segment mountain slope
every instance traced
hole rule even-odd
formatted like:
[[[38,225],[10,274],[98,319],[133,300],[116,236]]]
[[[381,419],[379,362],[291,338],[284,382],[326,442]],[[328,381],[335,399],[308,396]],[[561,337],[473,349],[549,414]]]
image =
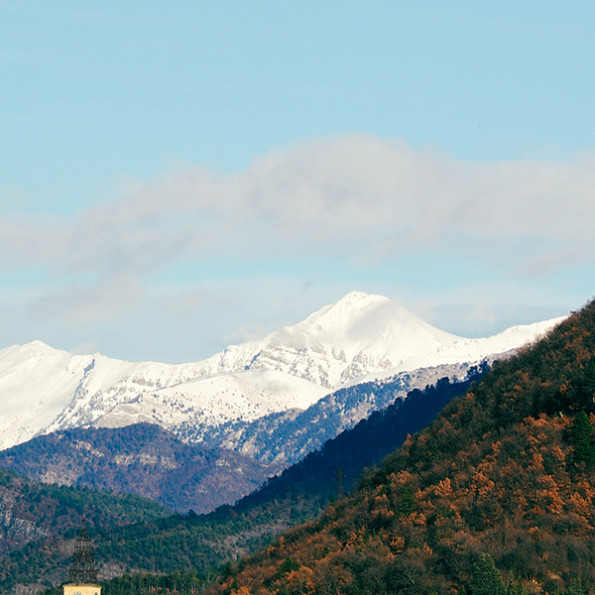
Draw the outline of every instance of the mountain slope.
[[[561,324],[544,339],[513,358],[499,364],[470,393],[448,405],[435,422],[386,459],[380,470],[367,474],[354,494],[330,507],[318,521],[291,531],[265,550],[229,569],[207,593],[308,593],[394,593],[417,594],[434,592],[467,593],[505,593],[504,582],[509,582],[509,593],[592,593],[595,589],[595,350],[595,300]]]
[[[232,504],[242,497],[258,488],[272,473],[272,469],[236,453],[220,450],[210,450],[182,442],[158,426],[146,424],[138,424],[117,429],[74,429],[42,436],[0,452],[0,468],[11,469],[34,480],[63,485],[73,485],[136,495],[151,499],[169,508],[183,512],[193,509],[197,513],[209,512],[224,504]]]
[[[390,405],[380,411],[376,411],[353,427],[326,441],[323,446],[267,482],[265,486],[241,500],[235,507],[236,511],[248,510],[256,504],[284,498],[307,498],[309,494],[316,494],[317,499],[325,498],[332,501],[338,492],[350,492],[364,469],[375,465],[401,445],[408,436],[428,426],[452,399],[463,394],[486,374],[489,367],[472,368],[464,380],[453,382],[447,377],[443,377],[433,385],[411,391],[405,399],[397,399]],[[385,392],[399,389],[392,381],[382,387]]]
[[[223,507],[208,515],[176,516],[149,523],[143,523],[120,529],[114,528],[96,533],[97,558],[104,577],[134,570],[165,572],[184,569],[205,571],[265,544],[282,530],[301,521],[314,518],[337,492],[337,469],[343,469],[343,488],[348,491],[364,466],[375,463],[403,442],[408,433],[422,427],[434,418],[446,402],[467,388],[469,382],[451,383],[445,378],[434,388],[414,392],[409,399],[400,400],[329,442],[319,451],[308,455],[305,460],[283,472],[254,493],[244,498],[233,507]],[[38,563],[34,569],[29,568],[32,577],[60,573],[64,574],[68,566],[66,549],[54,540],[39,542],[36,548],[29,547]],[[24,553],[16,552],[7,563],[16,570],[7,579],[17,574]],[[61,559],[45,556],[47,551],[63,551]],[[0,583],[0,589],[5,592],[9,583]]]
[[[306,409],[333,390],[347,384],[389,376],[423,367],[479,361],[487,356],[516,348],[550,328],[556,321],[516,328],[486,339],[466,339],[453,336],[432,327],[384,297],[352,292],[335,304],[321,309],[302,322],[273,333],[261,340],[234,346],[201,362],[174,365],[149,362],[134,363],[111,359],[98,354],[75,356],[37,342],[0,350],[0,448],[7,448],[40,434],[83,426],[118,427],[140,422],[155,423],[188,441],[201,441],[214,427],[238,420],[249,422],[270,414],[296,409]]]
[[[305,410],[291,410],[265,416],[249,423],[229,422],[211,430],[204,440],[205,445],[230,449],[253,457],[260,461],[279,464],[285,467],[300,461],[309,453],[318,449],[326,442],[365,419],[373,412],[382,410],[397,400],[405,399],[410,391],[430,386],[445,378],[456,381],[463,381],[473,367],[465,363],[422,368],[409,372],[403,372],[391,378],[351,385],[327,395]]]

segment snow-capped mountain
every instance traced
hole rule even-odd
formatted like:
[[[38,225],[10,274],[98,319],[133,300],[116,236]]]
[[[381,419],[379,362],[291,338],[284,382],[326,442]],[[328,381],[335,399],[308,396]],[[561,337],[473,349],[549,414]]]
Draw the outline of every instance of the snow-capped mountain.
[[[205,371],[209,374],[260,369],[273,369],[311,381],[320,386],[331,388],[357,379],[366,374],[382,372],[395,368],[414,355],[429,353],[457,341],[458,337],[436,329],[385,297],[357,292],[352,292],[337,303],[324,307],[296,325],[284,328],[258,341],[233,346],[205,361]]]
[[[233,346],[201,362],[174,365],[151,362],[131,363],[98,355],[71,355],[36,341],[23,346],[14,346],[0,351],[0,449],[28,440],[35,435],[80,426],[117,427],[139,422],[151,422],[173,431],[183,438],[199,441],[209,429],[234,421],[249,422],[267,415],[292,409],[304,410],[334,390],[361,380],[386,377],[423,367],[478,361],[490,355],[507,351],[533,340],[561,319],[511,329],[487,339],[465,339],[438,330],[385,297],[353,291],[335,304],[323,308],[298,324],[281,329],[260,340]]]

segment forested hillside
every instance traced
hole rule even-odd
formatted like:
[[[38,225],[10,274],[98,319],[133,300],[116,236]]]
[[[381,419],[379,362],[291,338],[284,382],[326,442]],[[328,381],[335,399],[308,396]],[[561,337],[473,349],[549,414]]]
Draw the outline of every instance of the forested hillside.
[[[451,403],[431,426],[405,442],[404,446],[385,460],[381,468],[365,475],[355,493],[331,505],[320,519],[290,531],[257,555],[230,566],[208,593],[264,594],[333,593],[349,594],[510,593],[595,593],[595,302],[591,302],[535,345],[496,367],[466,396]]]
[[[471,384],[480,380],[489,368],[486,363],[470,368],[466,381],[452,382],[446,377],[441,378],[435,385],[426,387],[423,391],[417,389],[410,392],[405,399],[399,399],[383,410],[375,412],[368,418],[358,423],[353,429],[343,432],[333,439],[327,441],[321,449],[310,454],[302,461],[285,470],[280,476],[272,479],[262,488],[238,503],[237,510],[247,510],[259,502],[264,503],[278,499],[312,499],[315,494],[327,502],[342,492],[351,490],[365,468],[376,464],[402,444],[408,436],[429,425],[443,408],[456,396],[464,394]],[[390,382],[380,388],[387,393],[390,389]],[[364,384],[362,390],[368,390]]]
[[[63,545],[69,543],[81,526],[84,517],[94,527],[114,527],[171,515],[171,510],[148,500],[129,495],[118,495],[81,488],[41,484],[20,476],[13,472],[0,469],[0,591],[5,594],[14,583],[19,581],[34,582],[38,577],[53,581],[57,576],[50,563],[64,557]],[[48,571],[39,573],[39,564]]]
[[[328,443],[319,451],[308,456],[303,462],[288,469],[261,489],[243,499],[235,507],[224,507],[209,515],[174,516],[167,519],[94,533],[97,548],[96,555],[100,567],[118,567],[122,573],[138,570],[153,572],[208,572],[219,565],[265,545],[278,533],[290,526],[316,517],[329,502],[336,499],[340,486],[348,492],[364,467],[377,463],[401,444],[408,435],[431,422],[439,412],[454,396],[463,394],[470,384],[480,377],[482,369],[473,368],[466,382],[454,383],[445,378],[434,387],[428,387],[423,391],[415,391],[404,401],[400,400],[382,412],[378,412]],[[144,577],[138,582],[156,588],[167,583],[165,577]],[[105,593],[120,593],[121,585],[133,580],[124,578],[105,585]],[[178,574],[169,576],[173,584],[178,584]],[[68,560],[60,562],[65,576]],[[56,560],[46,560],[48,564],[56,565]],[[339,469],[343,474],[339,483]],[[38,564],[43,568],[43,559]]]

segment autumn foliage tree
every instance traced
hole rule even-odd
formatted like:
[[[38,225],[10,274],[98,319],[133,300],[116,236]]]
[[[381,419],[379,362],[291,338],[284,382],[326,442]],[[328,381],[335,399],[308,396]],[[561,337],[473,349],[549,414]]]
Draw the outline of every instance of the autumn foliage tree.
[[[241,588],[252,594],[305,594],[334,593],[343,595],[397,593],[416,595],[435,593],[463,594],[595,593],[595,487],[593,390],[595,351],[595,301],[571,316],[542,340],[500,364],[465,396],[450,403],[431,426],[407,440],[400,449],[386,458],[380,468],[363,475],[354,494],[330,506],[317,521],[290,531],[264,551],[231,567],[227,576],[210,587],[209,593],[239,593]]]

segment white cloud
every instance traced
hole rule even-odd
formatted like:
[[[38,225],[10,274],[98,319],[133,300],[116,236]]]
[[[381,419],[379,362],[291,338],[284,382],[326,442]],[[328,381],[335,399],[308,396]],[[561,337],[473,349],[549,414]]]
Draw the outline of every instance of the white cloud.
[[[101,274],[146,272],[184,258],[208,258],[216,254],[238,258],[325,252],[340,253],[348,260],[366,262],[401,255],[414,248],[445,249],[460,241],[480,247],[484,241],[507,243],[523,239],[542,243],[555,252],[541,262],[563,261],[593,247],[595,160],[590,156],[571,162],[526,161],[488,164],[459,162],[436,152],[412,149],[401,143],[358,134],[305,143],[286,151],[274,151],[255,160],[245,171],[224,176],[196,166],[173,172],[148,184],[127,184],[116,199],[90,208],[75,217],[5,216],[0,224],[2,255],[7,264],[42,264],[55,272],[91,271]]]
[[[576,308],[581,306],[581,298],[570,291],[559,291],[559,288],[539,285],[526,281],[511,282],[487,280],[448,288],[438,294],[421,296],[417,295],[411,298],[409,307],[423,319],[441,328],[463,336],[482,337],[497,333],[513,325],[528,324],[558,317],[569,313],[571,303]]]
[[[248,269],[234,286],[237,294],[227,309],[237,309],[242,299],[240,287],[250,281],[250,264],[302,259],[342,263],[345,271],[410,260],[414,254],[426,254],[426,260],[453,261],[497,268],[500,283],[503,260],[509,278],[541,277],[575,266],[589,266],[595,255],[595,199],[595,159],[590,155],[567,162],[527,161],[496,163],[471,163],[458,161],[436,151],[412,149],[404,143],[360,134],[314,141],[261,156],[243,171],[223,175],[197,166],[184,167],[145,184],[130,182],[123,184],[117,196],[72,216],[19,215],[9,210],[0,220],[0,258],[4,271],[37,270],[47,277],[26,301],[27,315],[67,327],[114,324],[136,314],[151,323],[157,311],[168,321],[185,316],[198,320],[201,312],[225,309],[225,291],[211,293],[210,286],[199,286],[209,273],[180,281],[180,290],[160,299],[149,282],[151,275],[180,263],[235,262],[235,270]],[[271,325],[260,296],[267,293],[258,280],[249,311],[262,313],[254,318],[239,312],[221,334],[239,340]],[[432,310],[444,318],[464,316],[460,308],[448,310],[446,298]],[[478,310],[477,317],[483,320],[504,316],[494,308],[492,314]],[[292,282],[301,283],[309,277],[301,271]],[[184,290],[184,283],[197,284],[194,289]],[[175,285],[181,275],[169,275]],[[290,270],[280,282],[289,283]],[[471,326],[473,314],[466,305]]]
[[[146,293],[141,284],[134,278],[119,275],[115,275],[103,280],[85,285],[72,284],[52,288],[40,293],[31,302],[30,308],[32,316],[40,319],[55,318],[68,327],[80,327],[107,324],[134,313],[145,305]]]

